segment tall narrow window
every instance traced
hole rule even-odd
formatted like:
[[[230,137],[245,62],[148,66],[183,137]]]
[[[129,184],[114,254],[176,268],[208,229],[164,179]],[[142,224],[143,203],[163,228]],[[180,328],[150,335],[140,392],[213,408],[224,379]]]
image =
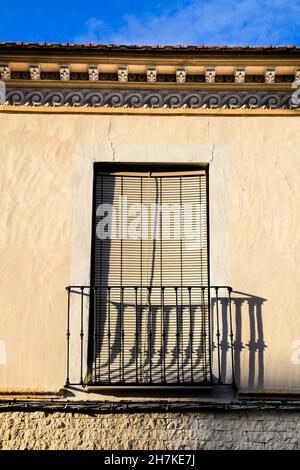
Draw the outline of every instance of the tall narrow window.
[[[89,382],[96,384],[202,384],[210,382],[209,312],[208,303],[208,282],[207,177],[205,170],[177,169],[172,168],[164,171],[155,168],[148,171],[126,171],[104,172],[96,169],[95,173],[92,262],[92,281],[94,286],[90,313]]]

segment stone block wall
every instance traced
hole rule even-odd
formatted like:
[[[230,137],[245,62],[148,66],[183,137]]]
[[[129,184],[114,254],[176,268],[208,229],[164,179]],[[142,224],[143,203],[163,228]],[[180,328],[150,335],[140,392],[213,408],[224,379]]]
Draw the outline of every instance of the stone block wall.
[[[0,449],[73,449],[122,450],[133,449],[154,450],[158,449],[169,450],[222,449],[300,449],[300,413],[296,411],[253,411],[212,411],[169,413],[116,413],[112,414],[59,412],[31,411],[4,411],[0,413]]]

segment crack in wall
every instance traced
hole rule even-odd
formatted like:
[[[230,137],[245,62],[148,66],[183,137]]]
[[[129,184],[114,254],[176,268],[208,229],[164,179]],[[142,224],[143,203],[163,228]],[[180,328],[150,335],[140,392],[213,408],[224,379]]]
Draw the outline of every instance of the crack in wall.
[[[212,146],[211,155],[211,159],[209,160],[209,164],[210,164],[214,161],[215,155],[215,145],[213,142]]]
[[[111,133],[112,121],[110,118],[109,123],[107,138],[112,152],[112,157],[113,163],[115,160],[115,150],[111,137]]]
[[[209,159],[208,164],[210,164],[214,161],[215,155],[215,145],[213,142],[212,146],[211,155],[210,161]],[[207,119],[207,129],[208,141],[209,143],[210,126],[210,121],[211,120]]]
[[[275,164],[278,169],[278,170],[285,181],[287,186],[290,193],[293,194],[293,192],[288,179],[287,177],[282,170],[277,160],[275,160]]]

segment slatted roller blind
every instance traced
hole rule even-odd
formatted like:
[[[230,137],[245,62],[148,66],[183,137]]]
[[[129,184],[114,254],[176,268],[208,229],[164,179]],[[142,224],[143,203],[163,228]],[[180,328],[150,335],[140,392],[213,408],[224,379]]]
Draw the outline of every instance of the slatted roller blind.
[[[201,383],[209,381],[208,291],[207,226],[207,199],[206,176],[205,171],[130,173],[97,173],[95,179],[94,240],[92,266],[95,289],[91,315],[93,319],[93,349],[90,381],[94,383],[131,384],[156,384]],[[109,216],[109,207],[113,208]]]

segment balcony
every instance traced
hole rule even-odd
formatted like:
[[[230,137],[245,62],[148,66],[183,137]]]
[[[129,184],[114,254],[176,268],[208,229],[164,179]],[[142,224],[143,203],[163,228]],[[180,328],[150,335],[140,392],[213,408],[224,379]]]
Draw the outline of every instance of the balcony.
[[[210,386],[214,383],[235,385],[234,362],[234,338],[232,320],[232,287],[225,286],[68,286],[67,341],[67,371],[66,386],[111,387],[201,387]]]

